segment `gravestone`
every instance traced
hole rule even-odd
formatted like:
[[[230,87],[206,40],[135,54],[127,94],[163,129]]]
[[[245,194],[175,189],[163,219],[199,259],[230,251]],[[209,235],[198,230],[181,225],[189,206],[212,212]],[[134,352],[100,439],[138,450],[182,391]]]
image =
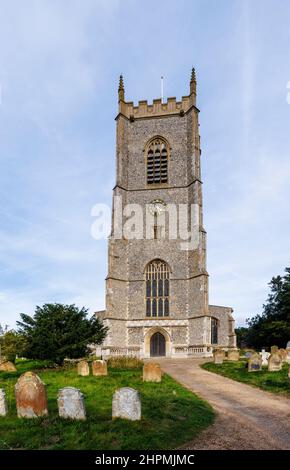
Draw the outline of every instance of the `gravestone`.
[[[262,366],[267,366],[268,364],[268,359],[270,355],[270,353],[265,351],[265,349],[263,349],[261,353],[260,351],[260,354],[262,358]]]
[[[0,416],[6,416],[8,411],[6,396],[5,390],[4,389],[0,389]]]
[[[92,362],[92,372],[94,376],[106,376],[108,375],[107,366],[107,362],[103,360],[96,360]]]
[[[288,354],[286,350],[287,349],[280,348],[278,351],[279,355],[280,354],[282,362],[283,363],[287,362],[287,358]]]
[[[248,372],[257,372],[262,370],[262,357],[257,353],[253,353],[249,359],[248,362]]]
[[[286,349],[290,349],[290,341],[288,341],[286,345]]]
[[[48,415],[47,403],[46,386],[36,374],[32,372],[26,372],[20,376],[15,386],[15,393],[17,412],[18,417],[30,418],[34,418]]]
[[[78,375],[85,376],[91,375],[90,374],[89,365],[87,361],[83,360],[79,362],[78,361],[77,367]]]
[[[286,360],[289,365],[290,363],[290,349],[288,350],[287,351],[287,359]]]
[[[279,349],[278,346],[271,346],[271,354],[276,353],[277,353]]]
[[[280,371],[282,367],[282,360],[280,355],[278,352],[270,355],[268,362],[268,371]]]
[[[232,361],[239,361],[239,350],[229,350],[227,356],[227,360]]]
[[[17,370],[14,364],[10,361],[4,361],[0,363],[0,371],[11,372],[16,372]]]
[[[75,420],[86,420],[86,414],[83,395],[78,388],[71,387],[66,387],[59,390],[58,395],[57,401],[58,405],[59,416],[63,418],[67,418]]]
[[[252,351],[245,351],[245,354],[244,354],[247,359],[251,357],[254,352]]]
[[[153,362],[149,362],[143,365],[143,381],[148,382],[161,382],[162,376],[162,372],[159,364]]]
[[[141,419],[141,403],[138,391],[134,389],[128,387],[124,387],[117,390],[116,391],[113,396],[112,407],[112,418],[121,418],[134,421]]]
[[[290,378],[290,368],[289,366],[288,373],[288,378]]]
[[[224,361],[225,354],[223,350],[217,350],[213,353],[214,363],[215,364],[223,364],[223,359]]]

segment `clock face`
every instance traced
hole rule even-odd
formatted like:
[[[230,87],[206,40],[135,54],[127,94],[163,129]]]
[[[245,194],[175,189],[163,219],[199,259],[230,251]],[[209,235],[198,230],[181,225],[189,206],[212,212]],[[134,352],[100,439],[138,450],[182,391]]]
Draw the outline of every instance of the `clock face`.
[[[152,215],[157,214],[159,215],[160,214],[166,209],[166,204],[161,200],[153,200],[149,205],[149,210]]]

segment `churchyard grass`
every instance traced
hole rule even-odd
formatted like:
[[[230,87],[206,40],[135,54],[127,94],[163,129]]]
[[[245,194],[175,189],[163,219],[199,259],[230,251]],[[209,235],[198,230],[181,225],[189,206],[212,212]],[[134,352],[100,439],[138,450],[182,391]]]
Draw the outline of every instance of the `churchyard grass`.
[[[149,449],[173,449],[192,439],[203,429],[212,423],[214,416],[213,408],[176,382],[169,375],[164,375],[161,383],[142,382],[142,368],[130,369],[117,369],[109,368],[109,375],[105,377],[96,377],[91,375],[86,377],[78,376],[76,370],[53,369],[48,361],[19,361],[17,365],[18,371],[14,373],[0,372],[0,387],[5,389],[8,402],[9,412],[6,417],[0,417],[0,449],[89,449],[93,450],[126,449],[144,450]],[[30,419],[18,419],[16,413],[14,391],[14,386],[19,376],[27,370],[34,370],[47,385],[49,417]],[[140,392],[142,407],[142,421],[111,420],[113,392],[118,388],[127,386],[132,387]],[[87,417],[86,421],[75,421],[59,419],[57,408],[57,394],[59,389],[68,386],[78,387],[84,395]]]
[[[235,380],[241,382],[258,387],[264,390],[285,395],[290,396],[290,380],[288,377],[289,364],[284,364],[281,371],[273,372],[269,372],[266,366],[262,366],[262,371],[252,372],[248,372],[246,365],[247,361],[243,361],[235,362],[224,361],[223,364],[216,364],[209,362],[202,364],[201,367],[208,371],[216,373]]]

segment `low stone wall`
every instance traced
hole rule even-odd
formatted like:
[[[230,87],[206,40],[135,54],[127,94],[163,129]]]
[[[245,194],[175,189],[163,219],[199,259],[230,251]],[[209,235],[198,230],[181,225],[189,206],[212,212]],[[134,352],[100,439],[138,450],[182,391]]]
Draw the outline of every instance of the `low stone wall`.
[[[213,353],[213,348],[209,346],[189,346],[177,345],[172,347],[171,354],[166,357],[181,357],[179,358],[188,357],[212,357]],[[144,355],[142,349],[138,347],[125,348],[111,347],[108,346],[103,348],[101,347],[96,348],[96,356],[104,358],[124,356],[131,357],[135,357],[139,359],[143,359]]]

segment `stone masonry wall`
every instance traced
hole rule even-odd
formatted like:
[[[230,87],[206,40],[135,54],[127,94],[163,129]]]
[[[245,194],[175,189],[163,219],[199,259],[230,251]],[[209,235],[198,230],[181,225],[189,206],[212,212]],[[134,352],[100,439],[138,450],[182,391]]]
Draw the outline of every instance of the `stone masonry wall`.
[[[117,118],[116,155],[116,184],[113,195],[122,197],[123,208],[126,204],[137,204],[144,208],[156,199],[161,200],[168,206],[172,204],[193,204],[197,205],[198,246],[193,250],[181,250],[181,238],[174,240],[168,240],[168,218],[165,225],[164,238],[153,239],[149,240],[145,238],[145,216],[144,221],[144,231],[140,239],[129,240],[109,238],[109,265],[106,289],[106,311],[104,318],[111,329],[105,343],[113,347],[135,347],[140,345],[141,349],[148,348],[148,341],[144,347],[151,324],[164,324],[168,334],[171,342],[170,348],[175,345],[200,346],[210,344],[210,314],[219,320],[219,342],[225,345],[233,341],[233,321],[230,309],[219,307],[208,307],[208,275],[206,271],[206,233],[203,226],[202,193],[200,162],[201,156],[198,117],[198,111],[195,105],[196,83],[193,77],[190,84],[190,95],[179,102],[171,97],[165,105],[159,100],[155,100],[152,106],[143,101],[137,107],[124,101],[124,91],[122,86],[119,90],[119,114]],[[154,259],[162,259],[170,266],[170,317],[150,319],[146,317],[145,302],[146,298],[144,276],[146,265]],[[168,144],[168,183],[147,185],[146,163],[147,155],[146,151],[149,140],[160,135]],[[112,216],[113,222],[112,235],[115,236],[116,210],[114,206]],[[126,326],[131,322],[137,321],[136,325]],[[120,221],[124,227],[125,216]]]

